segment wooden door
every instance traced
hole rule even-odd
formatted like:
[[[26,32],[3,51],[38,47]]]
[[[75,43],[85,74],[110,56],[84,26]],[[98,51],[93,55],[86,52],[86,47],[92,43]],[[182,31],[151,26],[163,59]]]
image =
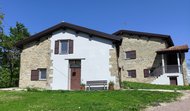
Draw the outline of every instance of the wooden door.
[[[80,90],[81,74],[81,68],[79,67],[71,67],[71,90]]]
[[[178,85],[177,81],[177,77],[169,77],[170,79],[170,85]]]

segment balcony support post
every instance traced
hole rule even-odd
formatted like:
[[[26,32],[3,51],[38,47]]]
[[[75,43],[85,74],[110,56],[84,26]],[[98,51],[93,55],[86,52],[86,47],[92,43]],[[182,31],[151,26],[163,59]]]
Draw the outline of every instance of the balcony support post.
[[[179,73],[181,73],[181,67],[180,62],[179,53],[177,53],[177,57],[178,67]]]
[[[162,65],[163,75],[165,72],[165,63],[164,58],[164,54],[162,54]]]

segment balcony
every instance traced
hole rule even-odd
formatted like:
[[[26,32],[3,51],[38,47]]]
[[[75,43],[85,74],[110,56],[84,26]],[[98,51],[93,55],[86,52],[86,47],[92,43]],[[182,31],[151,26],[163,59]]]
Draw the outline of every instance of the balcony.
[[[165,73],[181,73],[182,71],[181,72],[182,66],[174,65],[166,65],[164,69],[165,69]]]
[[[157,77],[163,74],[168,73],[166,74],[171,73],[181,73],[182,71],[181,72],[182,66],[174,65],[165,65],[164,67],[160,66],[159,67],[150,69],[150,75],[152,76],[156,76]]]

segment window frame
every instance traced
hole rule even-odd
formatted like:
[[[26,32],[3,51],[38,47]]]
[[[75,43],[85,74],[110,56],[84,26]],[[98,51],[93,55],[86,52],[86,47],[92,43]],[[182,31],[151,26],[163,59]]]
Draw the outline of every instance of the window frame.
[[[136,50],[133,50],[129,51],[125,51],[125,59],[127,60],[136,59]],[[134,52],[135,53],[134,57],[127,57],[127,53],[131,53]]]
[[[72,59],[74,60],[69,60],[69,65],[70,69],[72,67],[81,67],[81,59]]]
[[[127,70],[128,74],[129,79],[130,78],[136,78],[136,70],[134,69],[132,70]],[[129,75],[129,71],[130,72],[133,71],[135,72],[135,77],[133,75]]]
[[[66,40],[59,40],[59,54],[61,55],[65,55],[69,54],[69,39],[64,39]],[[67,43],[67,49],[66,53],[62,53],[62,41],[66,41]]]
[[[147,78],[151,76],[150,73],[150,69],[143,69],[144,77],[145,78]],[[146,71],[148,71],[148,74],[146,76]]]
[[[47,80],[47,69],[45,68],[39,68],[38,71],[39,75],[39,79],[37,80],[43,80],[41,81],[46,80]],[[41,70],[45,70],[46,78],[45,79],[41,78]]]

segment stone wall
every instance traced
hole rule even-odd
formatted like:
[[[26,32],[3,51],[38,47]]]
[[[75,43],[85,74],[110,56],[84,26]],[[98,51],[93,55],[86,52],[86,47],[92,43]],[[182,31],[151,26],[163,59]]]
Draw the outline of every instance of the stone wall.
[[[118,67],[118,62],[117,64],[118,58],[117,60],[118,56],[117,58],[117,52],[115,47],[114,49],[110,49],[110,59],[109,57],[110,68],[111,76],[115,76],[115,83],[114,87],[115,89],[119,89],[120,88],[119,83]]]
[[[185,57],[185,53],[181,53],[181,58],[182,70],[184,82],[184,85],[189,85],[187,78],[187,66]]]
[[[24,46],[22,51],[21,54],[21,63],[20,72],[19,87],[23,88],[30,87],[36,87],[50,89],[50,86],[51,78],[49,78],[49,75],[53,72],[50,69],[51,64],[50,57],[50,52],[51,54],[50,47],[50,42],[49,37],[44,37],[37,41],[33,42],[28,44]],[[39,68],[46,68],[47,70],[47,80],[45,80],[31,81],[31,70],[37,70]]]
[[[120,48],[119,67],[121,67],[121,72],[122,78],[121,76],[121,81],[128,81],[139,82],[143,82],[150,83],[151,82],[156,78],[152,77],[144,78],[144,69],[148,69],[153,67],[157,68],[156,67],[163,65],[161,63],[161,55],[157,55],[156,51],[167,47],[167,43],[164,40],[160,39],[153,38],[147,37],[143,37],[127,35],[121,35],[123,36],[123,40],[121,45]],[[126,56],[125,52],[128,51],[133,51],[131,50],[136,50],[136,59],[130,59],[126,60]],[[136,78],[134,78],[128,77],[128,73],[127,70],[136,70]]]

